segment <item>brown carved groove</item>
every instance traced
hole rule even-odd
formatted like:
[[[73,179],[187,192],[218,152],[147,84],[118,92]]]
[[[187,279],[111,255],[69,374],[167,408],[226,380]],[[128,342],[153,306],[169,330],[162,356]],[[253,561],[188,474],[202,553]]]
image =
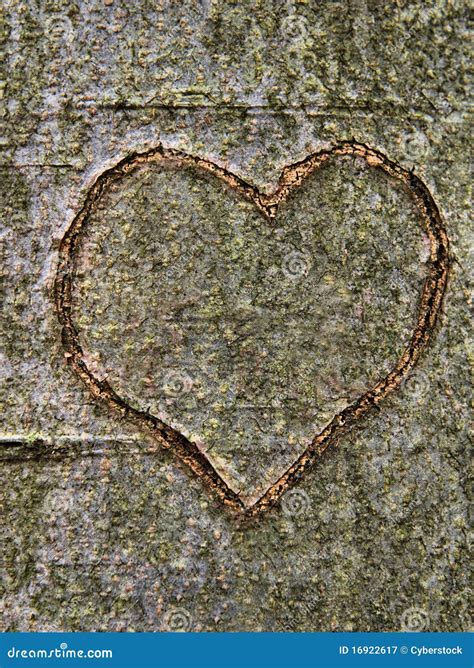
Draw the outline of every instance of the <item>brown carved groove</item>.
[[[283,494],[301,479],[303,475],[326,450],[348,432],[389,394],[398,388],[407,375],[415,366],[433,334],[446,289],[450,266],[448,236],[437,206],[427,187],[419,177],[391,160],[379,151],[353,140],[341,142],[331,148],[310,155],[300,162],[284,168],[275,191],[270,194],[265,194],[227,170],[209,161],[180,151],[159,146],[145,152],[132,154],[101,174],[89,190],[83,205],[68,228],[60,244],[58,266],[54,288],[55,300],[58,317],[62,327],[62,342],[68,363],[87,386],[94,397],[103,401],[118,414],[149,434],[165,448],[169,449],[213,491],[225,505],[247,517],[255,517],[276,504]],[[420,298],[417,322],[408,345],[390,372],[369,390],[335,416],[331,421],[313,440],[304,452],[266,492],[251,506],[246,506],[238,494],[230,488],[198,446],[176,430],[151,414],[135,409],[116,393],[107,381],[96,378],[85,363],[78,332],[72,318],[72,297],[75,275],[75,260],[79,243],[88,219],[95,210],[103,194],[111,184],[117,182],[145,163],[166,161],[178,166],[193,166],[213,174],[255,205],[264,218],[271,221],[276,217],[280,204],[312,174],[335,156],[359,156],[371,166],[384,172],[402,183],[417,205],[421,222],[430,240],[430,256],[427,275]]]

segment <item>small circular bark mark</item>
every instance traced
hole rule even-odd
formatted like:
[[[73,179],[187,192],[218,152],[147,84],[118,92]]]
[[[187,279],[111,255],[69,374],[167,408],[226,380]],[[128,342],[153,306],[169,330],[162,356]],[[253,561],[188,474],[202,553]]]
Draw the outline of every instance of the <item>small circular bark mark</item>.
[[[159,146],[143,153],[135,153],[100,175],[89,191],[83,206],[70,225],[60,244],[58,266],[54,289],[57,312],[62,328],[62,341],[68,362],[94,395],[122,416],[150,434],[164,447],[169,449],[211,488],[226,505],[248,517],[255,517],[275,504],[284,493],[302,477],[304,473],[325,450],[347,432],[375,406],[398,387],[417,362],[433,333],[446,289],[450,265],[447,233],[435,202],[427,187],[420,178],[389,159],[382,153],[356,141],[343,141],[328,150],[316,153],[283,170],[276,190],[268,195],[260,193],[258,189],[216,164],[180,151]],[[255,205],[263,217],[271,220],[277,216],[279,205],[312,174],[334,156],[360,156],[371,166],[381,170],[402,183],[415,201],[424,227],[430,241],[430,258],[428,264],[428,273],[423,286],[416,325],[409,343],[393,368],[383,379],[334,417],[324,430],[315,437],[307,449],[267,491],[251,507],[246,507],[239,495],[231,489],[197,445],[155,416],[132,407],[114,391],[107,381],[96,378],[85,363],[77,329],[72,318],[72,295],[74,284],[76,254],[86,223],[110,185],[117,182],[144,163],[169,161],[178,166],[194,166],[213,174]]]

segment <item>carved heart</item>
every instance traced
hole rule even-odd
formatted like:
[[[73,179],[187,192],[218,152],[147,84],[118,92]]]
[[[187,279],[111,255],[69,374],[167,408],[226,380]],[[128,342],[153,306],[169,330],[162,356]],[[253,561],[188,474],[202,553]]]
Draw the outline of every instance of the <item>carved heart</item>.
[[[99,176],[89,191],[84,204],[62,239],[54,293],[67,361],[93,393],[121,415],[152,434],[164,447],[172,449],[227,505],[252,517],[272,506],[323,452],[399,385],[416,363],[432,335],[445,291],[449,269],[448,238],[433,197],[421,179],[364,144],[346,141],[284,169],[275,192],[267,195],[221,167],[206,160],[160,146],[141,154],[133,154]],[[267,266],[278,253],[277,245],[294,225],[294,208],[303,222],[310,214],[296,197],[317,170],[348,155],[383,173],[403,187],[410,197],[429,240],[429,260],[419,303],[416,324],[402,352],[381,380],[368,374],[358,396],[328,403],[333,413],[315,416],[312,402],[317,393],[310,378],[304,377],[308,369],[313,373],[311,325],[325,299],[312,299],[315,284],[331,285],[325,272],[328,250],[316,238],[310,223],[299,230],[310,251],[294,247],[263,276],[259,274],[262,264],[252,244],[260,239]],[[90,244],[105,244],[110,233],[102,231],[100,240],[91,241],[95,215],[106,207],[109,193],[117,194],[109,211],[113,221],[122,215],[124,206],[119,196],[126,177],[152,165],[167,170],[166,176],[192,169],[198,181],[186,184],[195,192],[205,191],[204,178],[225,185],[234,198],[221,206],[222,197],[216,193],[213,213],[207,223],[182,210],[185,194],[173,201],[173,189],[181,186],[170,181],[165,209],[174,207],[174,222],[158,221],[167,248],[153,247],[153,261],[143,266],[142,276],[155,276],[167,271],[176,286],[179,304],[160,293],[160,284],[154,283],[152,293],[139,297],[153,303],[169,299],[160,324],[159,342],[156,330],[127,317],[116,337],[132,350],[135,343],[126,343],[127,332],[140,332],[144,343],[139,353],[150,367],[150,376],[140,377],[133,390],[124,391],[120,373],[133,377],[135,369],[120,357],[124,367],[111,383],[87,337],[87,325],[77,306],[77,292],[87,293],[88,279]],[[212,411],[233,410],[247,389],[254,398],[260,396],[251,388],[263,376],[271,379],[271,390],[263,397],[277,415],[268,429],[282,428],[286,407],[293,399],[301,412],[299,425],[305,421],[318,434],[286,466],[286,471],[255,498],[234,491],[203,444],[191,435],[185,436],[187,415],[193,411],[212,425]],[[182,350],[183,336],[198,363],[204,344],[209,368],[197,370],[208,375],[208,384],[196,389],[186,369],[159,369],[159,373],[166,372],[165,395],[156,417],[133,398],[136,386],[148,396],[147,383],[155,389],[153,359],[167,359],[166,345]],[[285,396],[286,382],[279,366],[278,327],[273,325],[271,307],[282,303],[292,318],[301,324],[303,334],[297,344],[297,354],[305,354],[307,362],[299,371],[303,395],[307,384],[309,404],[298,397]],[[119,310],[126,299],[126,284],[134,283],[133,273],[121,272],[124,289],[117,286],[114,302],[94,304],[100,316],[109,308]],[[199,275],[189,273],[196,255],[201,254],[203,267],[219,275],[220,284],[207,290]],[[178,310],[193,313],[193,328],[183,332],[174,326],[172,313]],[[187,237],[186,253],[178,252],[179,262],[169,262],[174,252],[173,239],[177,229]],[[176,383],[193,398],[193,406],[176,407],[168,396],[177,393]],[[311,272],[311,290],[293,286],[280,290],[284,282]],[[120,236],[110,241],[116,251],[140,222],[132,221],[121,227]],[[253,278],[249,285],[240,282],[232,266],[244,263]],[[213,255],[206,255],[206,247],[221,245],[218,265],[211,266]],[[223,357],[231,364],[230,378],[217,378]],[[252,357],[252,373],[239,370],[240,359]],[[210,404],[213,391],[226,394],[227,402]],[[99,247],[100,262],[113,273],[107,254]],[[227,324],[225,314],[231,310],[238,311],[238,318]],[[298,305],[303,301],[306,309],[303,320]],[[103,332],[97,328],[93,334],[99,342]],[[233,214],[240,205],[243,211],[240,219]],[[211,301],[214,309],[212,318],[206,310]],[[152,238],[143,240],[151,247],[155,242]],[[189,216],[180,226],[178,218]],[[283,219],[283,228],[278,228],[278,219]],[[77,288],[78,274],[83,284]]]

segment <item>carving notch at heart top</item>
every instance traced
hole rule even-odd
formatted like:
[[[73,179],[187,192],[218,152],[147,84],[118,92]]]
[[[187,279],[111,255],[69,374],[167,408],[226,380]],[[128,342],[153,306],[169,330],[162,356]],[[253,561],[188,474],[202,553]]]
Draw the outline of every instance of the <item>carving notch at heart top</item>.
[[[275,193],[267,195],[215,164],[162,146],[127,158],[98,178],[61,242],[55,293],[67,359],[94,395],[169,447],[231,507],[253,516],[272,505],[299,478],[313,461],[397,386],[416,363],[433,330],[445,290],[449,267],[447,235],[432,196],[421,180],[367,146],[353,142],[343,142],[284,170]]]

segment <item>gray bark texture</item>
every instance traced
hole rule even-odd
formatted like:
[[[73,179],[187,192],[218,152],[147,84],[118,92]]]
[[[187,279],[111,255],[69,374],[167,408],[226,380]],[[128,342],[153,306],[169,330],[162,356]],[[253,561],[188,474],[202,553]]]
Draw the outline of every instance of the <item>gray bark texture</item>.
[[[6,631],[468,631],[471,626],[468,604],[470,528],[468,487],[471,375],[469,309],[472,298],[472,230],[470,223],[467,3],[457,0],[379,2],[375,0],[243,0],[239,1],[5,0],[5,129],[2,166],[2,299],[0,393],[1,630]],[[428,345],[394,390],[333,443],[265,511],[249,518],[224,501],[228,489],[246,509],[259,500],[333,420],[391,373],[414,334],[433,247],[421,220],[420,202],[396,175],[412,171],[431,193],[450,239],[450,272],[441,312]],[[310,158],[339,146],[353,147],[333,154],[293,187],[274,210],[263,205],[284,181],[284,168],[302,162],[291,174],[296,181]],[[74,335],[58,318],[58,267],[74,281],[63,308],[74,324]],[[87,202],[92,202],[67,259],[61,266],[71,229]],[[373,164],[380,153],[395,166],[392,175]],[[215,489],[201,462],[209,462],[224,492]],[[80,371],[79,356],[98,385]]]

